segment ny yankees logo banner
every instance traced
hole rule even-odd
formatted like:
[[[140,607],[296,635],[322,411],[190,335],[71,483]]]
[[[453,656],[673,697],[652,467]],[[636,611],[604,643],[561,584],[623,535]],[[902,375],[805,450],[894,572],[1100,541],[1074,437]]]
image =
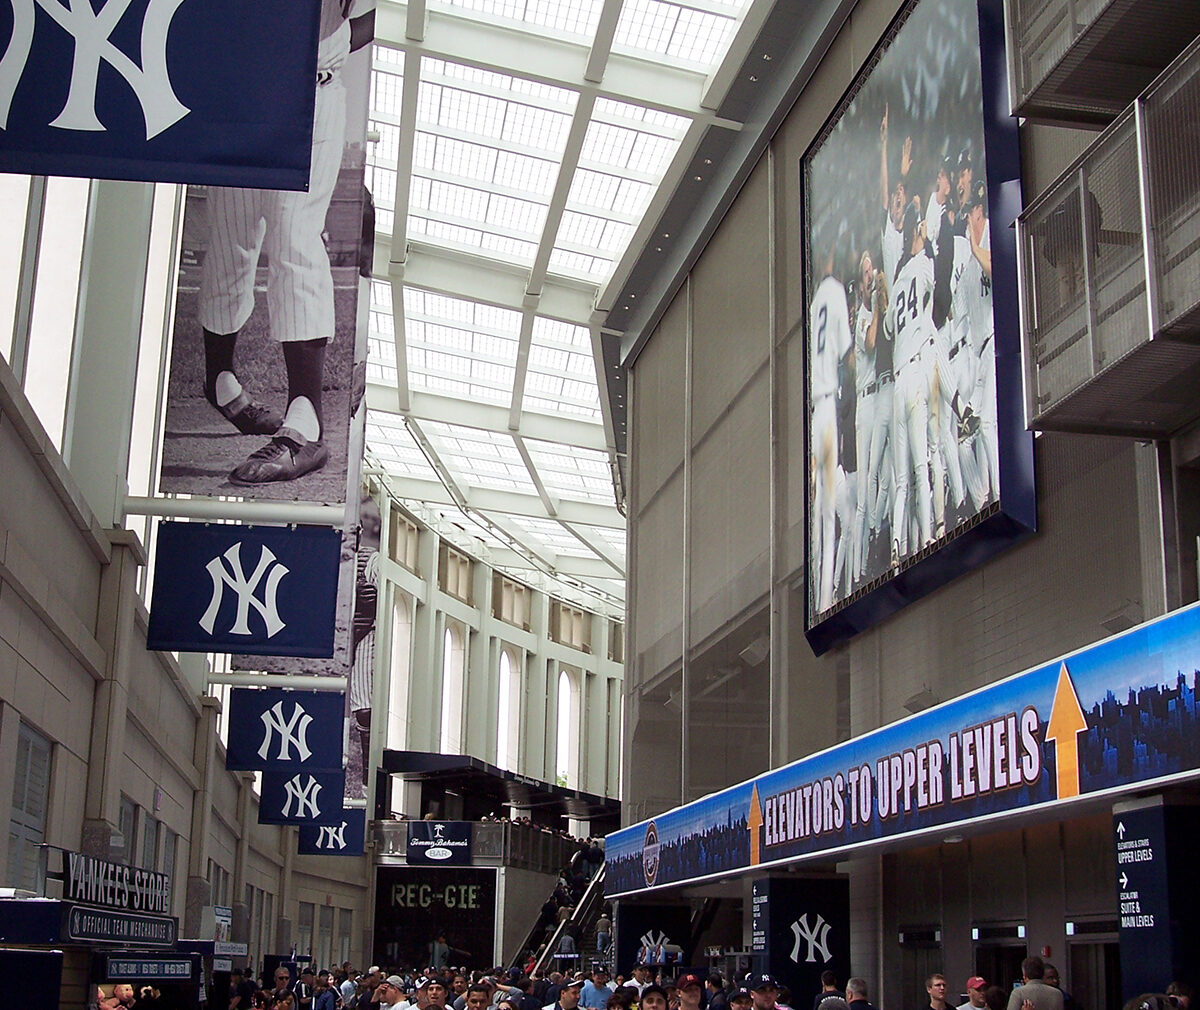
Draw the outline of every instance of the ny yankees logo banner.
[[[320,0],[111,0],[9,0],[0,9],[0,171],[105,178],[303,189],[308,181],[313,124]]]
[[[846,878],[790,878],[757,878],[753,882],[752,950],[770,964],[778,982],[797,992],[820,990],[822,971],[831,970],[842,979],[850,973],[849,886]]]
[[[365,850],[365,810],[361,808],[341,809],[339,823],[319,826],[302,825],[299,832],[298,853],[303,855],[308,854],[340,856],[362,856]]]
[[[147,642],[148,648],[167,651],[230,652],[326,657],[333,653],[341,533],[333,529],[313,527],[296,528],[163,522],[158,531],[155,577]]]
[[[313,773],[342,772],[342,756],[344,694],[336,692],[305,692],[276,688],[270,689],[236,688],[231,691],[226,768],[230,770],[276,772],[286,777],[298,772]],[[341,792],[337,792],[337,807],[341,807]]]
[[[339,828],[343,821],[342,797],[344,789],[343,774],[340,770],[336,772],[319,772],[301,771],[292,773],[269,771],[263,772],[258,822],[265,824],[322,825]]]

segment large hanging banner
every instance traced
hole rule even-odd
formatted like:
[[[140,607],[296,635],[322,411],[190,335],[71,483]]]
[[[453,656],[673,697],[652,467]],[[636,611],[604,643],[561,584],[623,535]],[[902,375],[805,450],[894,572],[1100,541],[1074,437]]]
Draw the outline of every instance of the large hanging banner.
[[[265,189],[189,188],[185,208],[159,489],[165,493],[333,503],[345,502],[351,475],[356,495],[360,448],[351,443],[351,422],[365,390],[365,332],[359,333],[360,278],[369,273],[374,240],[364,222],[364,168],[373,0],[323,0],[315,91],[311,78],[306,86],[310,102],[315,99],[311,170],[303,193],[288,193]]]
[[[298,842],[298,854],[305,855],[362,856],[365,851],[365,809],[343,809],[339,818],[329,825],[319,826],[300,826]]]
[[[272,771],[263,771],[258,816],[258,823],[270,824],[339,826],[343,819],[342,795],[344,787],[342,771],[314,772],[304,771],[292,773]]]
[[[1154,788],[1200,776],[1200,721],[1196,706],[1200,681],[1200,603],[1124,633],[610,835],[606,843],[606,892],[610,897],[809,857],[830,858],[885,839],[943,833],[947,826],[1008,818],[1028,809],[1058,807]]]
[[[58,0],[12,0],[0,10],[0,172],[275,188],[301,191],[309,181],[321,0],[114,0],[68,4]]]
[[[1036,526],[1032,436],[1024,427],[1013,220],[1021,208],[1017,121],[1007,113],[1003,18],[1000,0],[909,0],[800,163],[805,301],[808,577],[806,636],[818,655],[1031,534]]]
[[[236,688],[231,691],[226,767],[230,770],[274,772],[289,775],[299,772],[317,773],[342,771],[341,729],[344,698],[337,692],[307,692],[276,688]]]
[[[323,527],[244,526],[231,524],[161,522],[157,531],[155,572],[147,639],[150,650],[205,652],[237,651],[327,657],[333,652],[340,532]]]
[[[255,671],[310,676],[343,676],[347,678],[345,755],[346,759],[345,800],[352,805],[366,800],[368,781],[376,621],[379,589],[381,519],[379,506],[370,496],[364,495],[359,504],[359,528],[356,534],[344,534],[342,540],[333,656],[329,660],[290,656],[256,655],[234,655],[231,662],[235,670]]]

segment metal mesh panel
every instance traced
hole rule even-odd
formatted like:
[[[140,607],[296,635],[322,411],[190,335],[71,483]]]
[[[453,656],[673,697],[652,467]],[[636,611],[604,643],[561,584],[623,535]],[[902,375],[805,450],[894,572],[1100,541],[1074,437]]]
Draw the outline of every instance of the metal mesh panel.
[[[1200,303],[1200,49],[1194,48],[1146,98],[1144,114],[1148,153],[1147,162],[1155,256],[1160,293],[1159,324],[1161,330],[1195,329]]]
[[[1147,300],[1136,136],[1133,116],[1127,116],[1091,153],[1084,174],[1087,215],[1079,231],[1087,236],[1083,246],[1090,299],[1096,372],[1111,366],[1148,338]]]
[[[1024,102],[1064,55],[1080,29],[1072,10],[1074,4],[1068,0],[1015,0],[1010,5],[1018,56],[1015,61],[1017,92],[1015,99],[1018,105]]]
[[[1071,175],[1054,188],[1025,223],[1022,230],[1026,249],[1023,284],[1030,307],[1029,351],[1035,382],[1034,402],[1029,407],[1034,418],[1087,381],[1093,374],[1091,341],[1088,327],[1082,225],[1081,196],[1078,175]]]

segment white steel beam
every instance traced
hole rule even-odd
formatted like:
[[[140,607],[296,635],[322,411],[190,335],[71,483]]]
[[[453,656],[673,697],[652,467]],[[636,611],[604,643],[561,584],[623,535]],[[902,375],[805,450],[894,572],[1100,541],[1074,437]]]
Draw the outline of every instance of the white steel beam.
[[[574,523],[580,525],[624,530],[625,522],[614,506],[561,500],[557,516],[549,516],[541,499],[536,495],[521,492],[482,488],[472,488],[465,494],[465,507],[478,512],[493,512]],[[402,498],[448,506],[463,507],[439,481],[412,477],[405,473],[387,470],[389,486]]]
[[[602,86],[586,79],[592,47],[581,42],[543,36],[536,37],[517,26],[494,24],[442,10],[427,10],[425,36],[418,44],[406,39],[406,5],[384,0],[377,9],[377,39],[383,44],[406,50],[407,58],[431,57],[534,80],[546,84],[704,120],[708,123],[736,129],[741,125],[717,118],[712,108],[703,105],[708,75],[700,71],[670,66],[649,56],[642,58],[614,52],[607,59]]]
[[[515,433],[509,426],[509,409],[501,405],[465,400],[419,390],[411,391],[409,410],[400,409],[395,389],[390,384],[367,382],[367,404],[369,409],[430,421],[510,435]],[[608,450],[603,425],[593,421],[526,411],[521,414],[519,430],[524,437],[602,452]]]
[[[607,543],[587,530],[580,528],[568,523],[562,525],[585,546],[599,557],[609,569],[603,576],[610,577],[614,572],[618,578],[624,578],[626,574],[624,562],[611,549]]]
[[[424,290],[525,312],[529,275],[529,268],[450,249],[413,237],[407,242],[406,260],[389,262],[392,254],[390,242],[377,241],[373,272],[380,277],[389,277]],[[590,325],[595,306],[596,285],[547,276],[538,299],[538,314],[578,325]]]

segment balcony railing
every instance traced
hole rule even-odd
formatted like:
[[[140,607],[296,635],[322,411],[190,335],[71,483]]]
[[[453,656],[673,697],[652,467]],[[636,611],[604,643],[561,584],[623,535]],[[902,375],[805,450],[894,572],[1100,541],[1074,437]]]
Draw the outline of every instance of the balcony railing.
[[[1200,415],[1200,222],[1200,43],[1199,39],[1104,131],[1084,155],[1019,217],[1018,226],[1027,418],[1033,428],[1164,438]]]
[[[1099,125],[1110,123],[1200,32],[1200,5],[1190,0],[1007,0],[1010,80],[1015,112],[1031,118]]]
[[[472,832],[472,860],[495,865],[514,866],[545,873],[557,873],[567,866],[572,856],[581,846],[580,842],[536,826],[506,821],[475,821]],[[377,856],[405,856],[409,821],[376,821],[373,825]]]

